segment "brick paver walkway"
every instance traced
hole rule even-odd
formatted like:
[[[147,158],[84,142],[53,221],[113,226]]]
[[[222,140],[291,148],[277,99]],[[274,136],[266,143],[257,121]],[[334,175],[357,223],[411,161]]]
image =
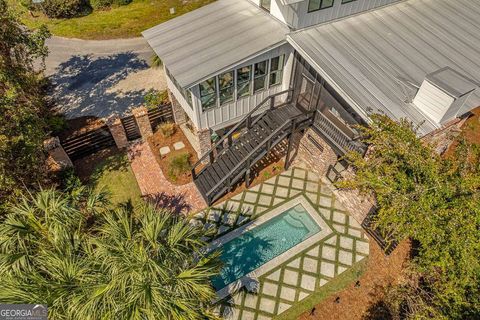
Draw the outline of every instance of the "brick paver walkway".
[[[159,207],[170,209],[176,212],[187,214],[201,210],[207,206],[193,182],[185,185],[180,186],[172,184],[165,178],[157,161],[148,144],[142,142],[130,145],[128,151],[128,156],[131,162],[131,166],[141,191],[142,195],[156,202]]]

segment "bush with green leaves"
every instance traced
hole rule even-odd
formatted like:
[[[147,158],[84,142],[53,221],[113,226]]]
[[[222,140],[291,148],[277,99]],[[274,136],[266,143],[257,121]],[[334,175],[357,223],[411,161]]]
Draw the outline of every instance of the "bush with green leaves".
[[[45,43],[50,34],[44,26],[39,27],[34,33],[21,23],[16,13],[8,7],[6,0],[0,0],[1,21],[0,26],[0,99],[0,216],[9,200],[15,199],[24,187],[31,187],[35,186],[46,177],[44,162],[45,157],[43,143],[47,136],[48,127],[44,116],[49,112],[45,99],[45,93],[42,79],[37,71],[42,71],[44,60],[48,53]]]
[[[158,129],[162,135],[163,137],[168,138],[172,136],[175,132],[176,131],[176,127],[174,123],[170,122],[166,122],[159,125],[158,124]]]
[[[79,15],[83,13],[87,9],[87,5],[85,0],[46,0],[42,5],[44,11],[46,15],[50,18],[71,18]]]
[[[144,98],[145,104],[145,106],[149,109],[155,108],[163,104],[165,104],[169,102],[168,94],[166,90],[158,91],[159,90],[150,89],[146,94]]]
[[[180,175],[188,172],[191,168],[190,157],[191,159],[191,154],[187,152],[186,152],[171,156],[169,160],[168,167],[168,176],[174,181],[176,181]]]
[[[216,296],[209,278],[218,274],[219,269],[217,252],[205,257],[200,253],[206,244],[200,239],[205,233],[199,228],[193,227],[183,218],[147,205],[136,208],[124,204],[111,210],[106,194],[83,187],[79,192],[78,186],[69,192],[62,193],[53,189],[22,197],[0,224],[0,300],[4,303],[48,304],[49,318],[62,320],[91,319],[158,319],[183,320],[218,319],[211,313],[211,301]]]
[[[337,187],[353,189],[375,196],[379,208],[374,218],[374,226],[380,229],[383,233],[399,240],[407,238],[415,240],[417,254],[410,264],[410,273],[402,284],[394,290],[396,302],[404,319],[480,319],[480,313],[480,215],[480,151],[478,147],[469,143],[466,139],[460,138],[453,153],[442,156],[436,153],[434,148],[419,138],[414,125],[405,119],[398,123],[383,115],[372,115],[372,121],[368,127],[359,127],[365,142],[371,146],[367,158],[358,153],[350,153],[345,157],[355,168],[356,175],[347,180],[337,183]]]
[[[90,0],[90,6],[94,9],[105,9],[115,5],[119,6],[124,5],[130,4],[132,0]]]

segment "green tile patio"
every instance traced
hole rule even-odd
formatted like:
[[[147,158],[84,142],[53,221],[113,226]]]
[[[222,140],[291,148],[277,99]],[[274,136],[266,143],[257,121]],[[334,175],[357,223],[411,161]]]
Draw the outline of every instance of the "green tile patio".
[[[298,197],[304,197],[329,226],[332,231],[329,235],[310,246],[299,250],[296,255],[274,267],[258,278],[260,285],[258,294],[251,294],[242,289],[218,303],[217,311],[227,319],[257,320],[270,319],[286,311],[293,305],[304,299],[337,276],[350,268],[356,263],[368,256],[369,250],[368,238],[358,222],[346,212],[343,206],[334,197],[330,187],[315,174],[299,168],[293,168],[223,202],[196,214],[190,223],[203,226],[211,231],[209,241],[221,236],[259,217],[272,209]]]

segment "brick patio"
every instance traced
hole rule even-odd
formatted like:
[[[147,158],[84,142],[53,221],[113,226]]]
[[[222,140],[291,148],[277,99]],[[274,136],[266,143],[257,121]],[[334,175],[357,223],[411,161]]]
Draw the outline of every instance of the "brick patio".
[[[128,151],[128,155],[132,169],[137,181],[143,196],[155,202],[158,206],[172,210],[176,212],[186,214],[198,211],[206,207],[206,203],[201,196],[193,182],[180,186],[170,183],[165,177],[148,143],[142,142],[138,142],[129,146]]]

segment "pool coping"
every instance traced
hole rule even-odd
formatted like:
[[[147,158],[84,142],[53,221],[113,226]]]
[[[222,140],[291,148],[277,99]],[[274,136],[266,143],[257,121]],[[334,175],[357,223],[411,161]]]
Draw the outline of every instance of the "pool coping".
[[[320,213],[315,209],[303,195],[298,196],[273,209],[254,220],[230,232],[223,236],[212,241],[206,248],[207,253],[214,250],[244,233],[266,222],[293,207],[300,204],[305,208],[308,213],[321,229],[321,230],[305,240],[274,258],[270,260],[261,266],[216,292],[217,296],[212,302],[215,303],[237,291],[245,285],[249,279],[256,279],[280,264],[295,256],[299,251],[307,248],[333,233],[333,231],[322,217]]]

